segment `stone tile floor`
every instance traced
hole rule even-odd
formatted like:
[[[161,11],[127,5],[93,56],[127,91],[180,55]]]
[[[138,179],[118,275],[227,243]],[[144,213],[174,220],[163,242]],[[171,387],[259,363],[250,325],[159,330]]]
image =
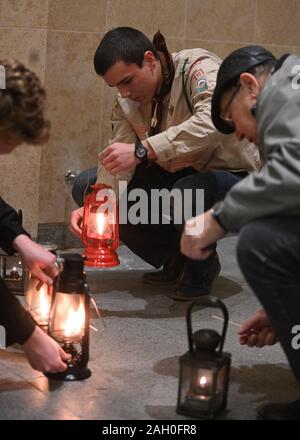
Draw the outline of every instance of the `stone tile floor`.
[[[89,284],[102,315],[102,319],[93,319],[92,323],[99,331],[91,331],[91,339],[89,367],[92,371],[92,376],[84,381],[68,383],[49,380],[40,373],[30,368],[22,352],[15,347],[0,351],[0,419],[16,419],[51,420],[55,419],[134,420],[184,420],[188,418],[175,414],[178,385],[179,358],[187,349],[187,342],[185,321],[186,303],[174,302],[169,296],[171,289],[142,285],[141,273],[152,268],[130,252],[124,245],[119,250],[121,265],[117,268],[87,272]],[[290,371],[280,345],[261,349],[238,346],[237,337],[238,327],[230,323],[224,349],[232,354],[231,378],[227,411],[218,417],[222,419],[255,419],[255,408],[268,401],[287,401],[299,397],[299,386]],[[219,249],[222,271],[214,286],[214,294],[224,301],[229,310],[231,322],[241,323],[258,308],[258,304],[239,271],[235,259],[235,237],[227,237],[220,244]],[[193,316],[194,328],[208,327],[220,330],[222,322],[211,316],[221,314],[213,308],[195,312]]]

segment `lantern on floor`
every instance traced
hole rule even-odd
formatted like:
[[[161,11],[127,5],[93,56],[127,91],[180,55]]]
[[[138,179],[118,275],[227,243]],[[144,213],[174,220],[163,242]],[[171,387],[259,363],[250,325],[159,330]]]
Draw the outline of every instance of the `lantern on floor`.
[[[17,254],[12,255],[8,255],[0,249],[0,275],[9,289],[15,294],[19,295],[23,295],[24,293],[25,268],[21,259]],[[19,222],[22,226],[22,210],[19,210],[18,212]]]
[[[177,412],[179,414],[201,418],[210,419],[214,418],[216,414],[226,407],[229,378],[231,355],[222,351],[225,339],[228,323],[228,313],[224,304],[218,299],[213,297],[209,298],[205,297],[192,303],[187,310],[187,330],[189,347],[189,351],[180,358],[180,370]],[[211,329],[201,329],[192,334],[191,313],[195,305],[220,308],[223,312],[224,320],[222,335]]]
[[[0,276],[5,282],[8,288],[15,294],[20,295],[24,295],[24,289],[25,269],[23,263],[21,259],[18,255],[9,255],[2,253],[0,255]]]
[[[103,184],[92,185],[92,192],[85,197],[84,208],[82,231],[82,240],[85,247],[85,265],[95,267],[111,267],[119,264],[119,260],[116,251],[119,243],[118,228],[118,220],[116,198],[114,191],[108,186]]]
[[[83,259],[79,254],[66,254],[62,256],[64,259],[63,267],[55,287],[54,296],[50,314],[49,325],[49,335],[59,343],[60,343],[64,351],[68,353],[72,356],[68,363],[68,367],[66,371],[61,373],[46,373],[47,377],[68,381],[81,380],[89,377],[91,372],[87,366],[89,358],[89,307],[90,297],[87,290],[86,277],[83,270],[84,266]]]
[[[46,332],[48,331],[48,327],[50,312],[53,296],[53,288],[54,287],[42,282],[36,277],[31,273],[33,272],[27,270],[25,277],[25,287],[24,291],[25,301],[25,306],[26,310],[30,313],[35,320],[38,325]],[[50,243],[39,243],[45,249],[56,255],[57,245]]]

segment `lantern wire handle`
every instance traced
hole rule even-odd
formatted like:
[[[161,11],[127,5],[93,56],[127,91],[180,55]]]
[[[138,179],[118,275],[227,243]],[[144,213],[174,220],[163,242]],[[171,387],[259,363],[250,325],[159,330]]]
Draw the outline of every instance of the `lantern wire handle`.
[[[90,169],[88,169],[88,174],[87,172],[88,179],[87,177],[87,182],[86,186],[84,190],[83,199],[86,197],[86,194],[89,188],[90,184]]]
[[[225,305],[222,301],[215,297],[204,297],[194,301],[188,307],[186,316],[187,330],[189,348],[190,354],[194,351],[192,338],[193,334],[191,317],[192,309],[197,305],[206,307],[210,307],[217,308],[221,309],[224,317],[224,321],[221,338],[220,344],[218,352],[221,353],[223,349],[226,334],[228,326],[228,321],[229,317],[228,315],[228,311]]]

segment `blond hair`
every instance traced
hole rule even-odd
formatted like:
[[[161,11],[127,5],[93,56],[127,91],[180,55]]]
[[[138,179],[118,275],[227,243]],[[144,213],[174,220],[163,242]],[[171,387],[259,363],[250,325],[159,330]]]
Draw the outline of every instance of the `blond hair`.
[[[41,144],[47,141],[49,137],[50,127],[50,122],[44,118],[44,107],[46,94],[37,75],[17,60],[0,60],[0,65],[4,67],[5,71],[5,88],[0,90],[0,132],[5,132],[10,133],[24,142],[34,144]]]

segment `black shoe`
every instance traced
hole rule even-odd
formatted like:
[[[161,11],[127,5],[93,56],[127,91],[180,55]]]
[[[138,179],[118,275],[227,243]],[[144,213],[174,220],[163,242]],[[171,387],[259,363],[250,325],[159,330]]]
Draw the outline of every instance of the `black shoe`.
[[[192,277],[187,275],[185,272],[180,283],[175,292],[171,296],[174,300],[185,301],[190,301],[195,300],[203,296],[211,294],[211,288],[214,280],[219,274],[221,270],[221,266],[217,255],[216,254],[210,265],[202,274],[195,273]]]
[[[171,284],[179,282],[182,276],[186,258],[182,254],[178,253],[169,259],[167,263],[163,266],[163,270],[148,272],[142,275],[142,281],[147,284],[166,285]]]
[[[258,410],[257,417],[258,420],[300,420],[300,399],[289,403],[268,404],[264,406]]]

